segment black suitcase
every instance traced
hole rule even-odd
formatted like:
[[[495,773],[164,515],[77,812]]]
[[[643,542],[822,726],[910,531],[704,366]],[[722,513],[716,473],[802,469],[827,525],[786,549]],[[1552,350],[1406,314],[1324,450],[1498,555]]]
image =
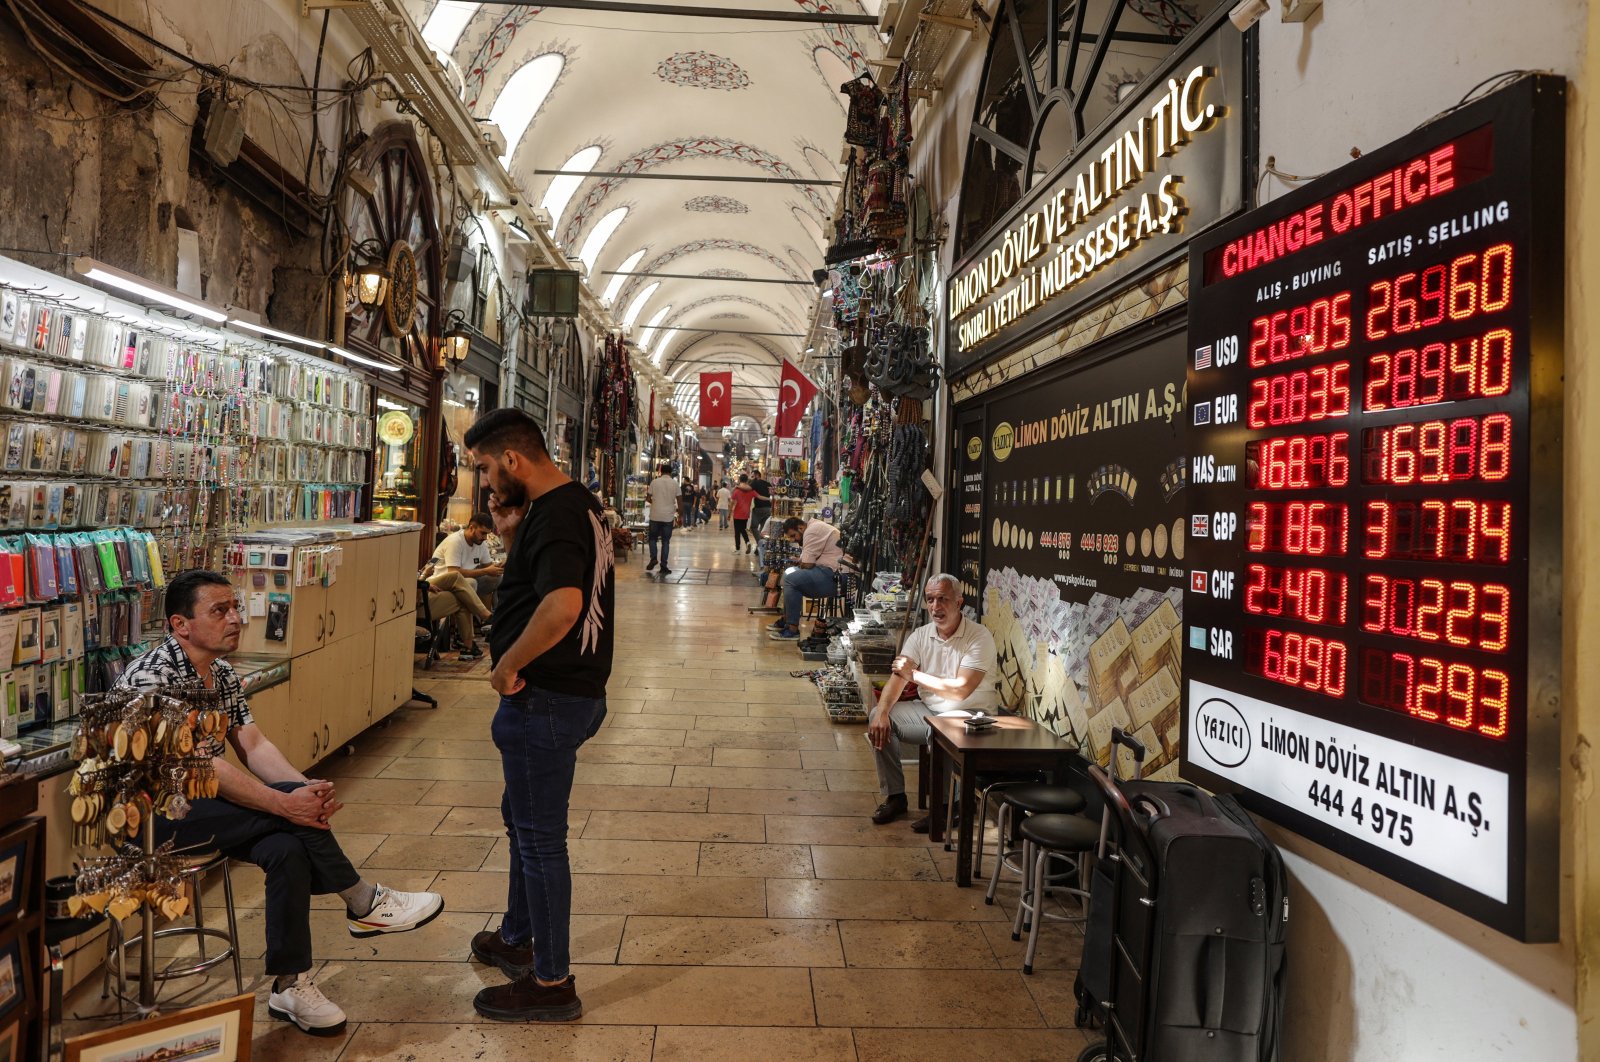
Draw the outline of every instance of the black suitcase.
[[[1105,798],[1108,843],[1091,882],[1091,902],[1078,990],[1080,1024],[1094,1017],[1104,1025],[1107,1042],[1086,1048],[1079,1059],[1130,1062],[1277,1062],[1279,1047],[1287,917],[1286,882],[1280,855],[1235,800],[1211,795],[1189,783],[1120,782],[1093,766],[1089,772]],[[1119,733],[1113,739],[1133,748],[1132,739]]]

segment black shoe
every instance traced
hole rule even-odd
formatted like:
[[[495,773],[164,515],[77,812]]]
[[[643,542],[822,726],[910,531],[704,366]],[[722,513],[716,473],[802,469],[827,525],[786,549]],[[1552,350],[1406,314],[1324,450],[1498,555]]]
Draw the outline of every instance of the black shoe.
[[[664,577],[672,574],[672,570],[664,566],[660,570],[660,575]]]
[[[647,566],[645,570],[648,572],[653,571],[657,568],[658,564],[656,561],[652,560]]]
[[[912,823],[911,829],[914,833],[923,834],[929,833],[930,827],[930,816],[925,815]]]
[[[903,794],[895,794],[886,798],[878,807],[871,816],[872,822],[877,825],[884,825],[904,816],[908,809],[907,797]]]
[[[563,1022],[576,1020],[582,1013],[582,1004],[575,990],[575,978],[571,976],[557,986],[540,985],[532,974],[527,974],[506,985],[487,987],[475,996],[474,1007],[477,1013],[492,1020],[512,1022]]]
[[[474,960],[497,968],[513,981],[533,972],[534,955],[531,943],[518,947],[505,943],[498,930],[487,930],[476,933],[471,942],[471,953]]]
[[[458,654],[458,659],[465,661],[474,661],[482,658],[483,652],[475,645],[469,648],[461,650]]]

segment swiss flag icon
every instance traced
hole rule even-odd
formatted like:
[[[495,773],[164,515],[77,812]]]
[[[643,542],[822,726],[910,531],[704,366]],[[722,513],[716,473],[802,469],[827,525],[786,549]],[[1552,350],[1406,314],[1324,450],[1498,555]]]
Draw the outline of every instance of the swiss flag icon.
[[[1207,591],[1208,581],[1206,571],[1191,571],[1191,590],[1196,593],[1204,595]]]

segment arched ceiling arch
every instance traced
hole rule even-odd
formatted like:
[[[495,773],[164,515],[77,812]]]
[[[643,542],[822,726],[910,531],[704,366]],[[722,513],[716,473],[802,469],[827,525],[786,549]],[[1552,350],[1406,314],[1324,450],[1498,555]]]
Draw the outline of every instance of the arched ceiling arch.
[[[679,366],[693,384],[689,363],[707,351],[753,389],[775,384],[782,357],[795,357],[817,299],[810,275],[822,265],[822,248],[839,193],[837,182],[844,117],[835,77],[869,70],[865,56],[877,46],[867,26],[755,23],[666,15],[612,15],[583,10],[456,3],[441,16],[439,42],[460,79],[463,99],[478,117],[487,119],[514,72],[541,54],[560,52],[566,64],[518,144],[510,144],[509,171],[527,203],[542,203],[556,175],[583,147],[601,146],[599,158],[586,167],[605,175],[565,179],[572,192],[550,225],[566,254],[577,255],[597,223],[621,205],[629,211],[595,257],[588,281],[598,295],[617,285],[611,311],[625,311],[649,283],[660,284],[640,308],[632,339],[662,364]],[[793,0],[774,9],[874,13],[879,0]],[[414,21],[423,26],[436,5],[428,0],[404,0]],[[681,277],[611,277],[643,248],[628,272],[685,274]]]

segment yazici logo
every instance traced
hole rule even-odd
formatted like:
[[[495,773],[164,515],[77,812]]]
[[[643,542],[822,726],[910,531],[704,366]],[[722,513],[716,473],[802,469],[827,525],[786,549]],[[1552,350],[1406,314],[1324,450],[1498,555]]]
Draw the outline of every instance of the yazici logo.
[[[1194,735],[1207,756],[1220,766],[1234,768],[1244,764],[1250,753],[1249,731],[1245,719],[1237,707],[1225,700],[1213,697],[1201,704],[1194,717]]]

